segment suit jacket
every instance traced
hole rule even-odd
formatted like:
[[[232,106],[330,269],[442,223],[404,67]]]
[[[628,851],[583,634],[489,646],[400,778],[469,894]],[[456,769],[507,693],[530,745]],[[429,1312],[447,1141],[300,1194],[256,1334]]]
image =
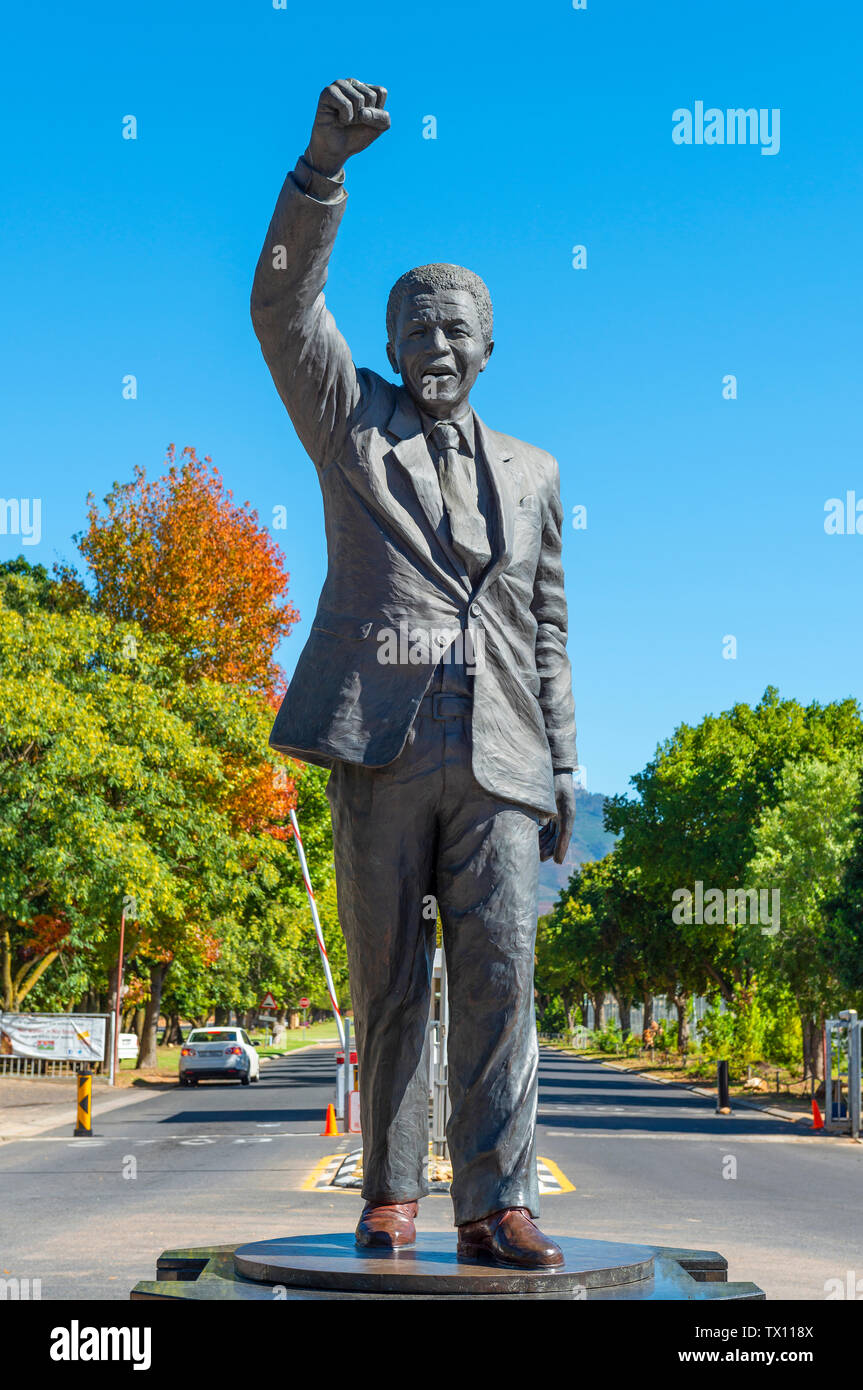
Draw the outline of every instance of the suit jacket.
[[[576,767],[574,708],[566,646],[567,616],[561,560],[562,513],[557,462],[548,453],[487,428],[475,415],[476,439],[485,459],[493,499],[492,560],[475,589],[451,546],[436,471],[424,439],[419,413],[405,390],[367,369],[357,369],[323,297],[328,262],[347,199],[342,194],[327,202],[303,192],[295,173],[284,183],[259,261],[252,291],[252,319],[265,359],[302,443],[316,466],[324,502],[329,567],[314,621],[271,734],[270,745],[286,754],[328,767],[337,759],[379,768],[399,755],[441,655],[430,649],[426,659],[381,662],[386,632],[462,631],[477,654],[472,721],[473,771],[477,781],[493,795],[554,814],[553,770]]]

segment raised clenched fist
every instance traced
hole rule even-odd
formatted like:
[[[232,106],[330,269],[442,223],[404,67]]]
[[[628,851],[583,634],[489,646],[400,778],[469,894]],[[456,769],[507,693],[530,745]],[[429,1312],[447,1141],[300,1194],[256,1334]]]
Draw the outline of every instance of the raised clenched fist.
[[[349,157],[364,149],[390,127],[390,115],[384,109],[387,93],[385,88],[364,83],[355,79],[341,79],[330,84],[321,93],[306,156],[315,169],[330,177],[339,172]]]

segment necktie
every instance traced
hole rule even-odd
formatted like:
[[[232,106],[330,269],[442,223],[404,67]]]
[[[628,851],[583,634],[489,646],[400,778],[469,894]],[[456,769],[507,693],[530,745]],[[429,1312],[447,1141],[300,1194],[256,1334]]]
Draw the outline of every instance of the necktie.
[[[453,547],[464,562],[471,580],[475,583],[487,566],[491,558],[486,522],[479,508],[475,462],[459,452],[459,430],[450,422],[437,422],[430,436],[439,451],[438,474],[442,496],[450,527]]]

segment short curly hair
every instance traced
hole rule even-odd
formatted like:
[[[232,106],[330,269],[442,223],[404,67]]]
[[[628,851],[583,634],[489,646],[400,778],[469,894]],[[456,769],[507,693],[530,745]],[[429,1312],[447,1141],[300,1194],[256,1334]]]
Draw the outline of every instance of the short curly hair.
[[[431,292],[454,289],[467,291],[472,297],[476,306],[481,329],[486,343],[491,341],[493,334],[493,313],[491,296],[485,282],[472,271],[464,267],[447,263],[435,263],[417,267],[403,274],[392,287],[388,300],[386,315],[388,341],[394,343],[397,322],[403,300],[409,294],[424,290]]]

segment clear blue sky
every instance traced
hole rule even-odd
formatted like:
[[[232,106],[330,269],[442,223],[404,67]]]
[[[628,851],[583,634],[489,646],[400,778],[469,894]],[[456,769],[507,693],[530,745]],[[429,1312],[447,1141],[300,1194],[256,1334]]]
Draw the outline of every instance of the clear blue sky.
[[[335,0],[274,10],[271,0],[157,0],[134,6],[96,3],[22,6],[4,22],[4,301],[1,495],[42,498],[42,544],[22,548],[32,562],[74,557],[88,489],[101,495],[139,463],[158,473],[169,441],[211,455],[237,496],[270,522],[275,505],[289,505],[289,529],[280,531],[302,620],[282,651],[293,668],[325,570],[322,512],[313,468],[295,439],[253,337],[247,306],[254,264],[281,181],[305,146],[319,88],[339,75],[387,85],[393,131],[348,166],[350,201],[330,275],[329,302],[360,363],[386,373],[384,307],[390,283],[413,263],[461,261],[485,277],[495,302],[497,349],[473,402],[488,424],[552,450],[561,462],[564,509],[587,505],[589,529],[564,536],[581,759],[592,791],[619,792],[679,722],[759,697],[768,682],[806,702],[863,692],[860,626],[863,537],[824,534],[824,501],[863,488],[861,457],[861,270],[860,5],[736,0],[720,5],[598,0],[575,12],[569,0],[530,4]],[[672,111],[695,105],[781,109],[781,150],[672,143]],[[18,538],[0,534],[0,560],[22,550]],[[571,247],[587,245],[588,269],[571,269]],[[124,374],[138,377],[139,399],[121,399]],[[739,399],[722,400],[722,378],[737,375]],[[138,140],[121,139],[122,117],[136,115]],[[737,660],[722,659],[724,635],[737,636]],[[425,115],[437,117],[438,140],[421,138]]]

